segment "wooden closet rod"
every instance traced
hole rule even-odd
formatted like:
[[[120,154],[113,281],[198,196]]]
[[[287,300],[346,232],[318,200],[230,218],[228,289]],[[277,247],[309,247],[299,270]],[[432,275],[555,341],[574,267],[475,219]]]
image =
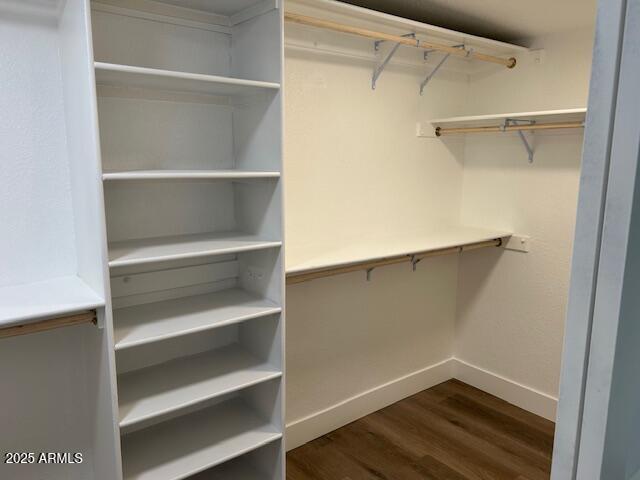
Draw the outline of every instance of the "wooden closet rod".
[[[296,14],[289,12],[285,12],[284,16],[286,21],[335,31],[350,34],[362,36],[375,40],[383,40],[427,50],[435,50],[455,56],[467,58],[472,58],[478,60],[506,66],[508,68],[514,68],[516,65],[516,59],[512,57],[507,59],[477,52],[472,49],[462,48],[451,46],[409,38],[342,24],[313,17]]]
[[[511,131],[534,130],[568,129],[583,128],[584,122],[565,122],[563,123],[533,124],[527,125],[492,126],[474,127],[454,127],[448,128],[436,127],[435,132],[436,136],[469,133],[485,133]]]
[[[97,319],[96,309],[83,312],[52,318],[36,322],[28,323],[0,328],[0,339],[10,337],[35,333],[68,326],[73,326],[88,323],[96,323]]]
[[[431,257],[459,253],[471,250],[490,247],[500,247],[503,243],[502,238],[459,246],[451,247],[408,255],[401,255],[378,260],[366,261],[348,265],[321,269],[311,271],[291,273],[286,275],[286,283],[289,285],[326,277],[359,271],[369,270],[380,267],[408,262],[411,263],[416,263],[426,258]]]

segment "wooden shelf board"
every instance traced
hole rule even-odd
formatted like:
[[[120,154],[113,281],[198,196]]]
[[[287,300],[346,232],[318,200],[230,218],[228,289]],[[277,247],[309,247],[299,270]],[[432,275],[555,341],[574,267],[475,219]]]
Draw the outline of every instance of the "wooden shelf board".
[[[122,308],[113,310],[115,346],[116,350],[120,350],[228,325],[281,312],[282,308],[270,301],[237,288],[213,293],[163,301],[155,303]]]
[[[281,86],[276,83],[241,79],[229,77],[173,71],[125,65],[121,65],[99,62],[95,62],[96,76],[96,84],[101,85],[123,87],[132,87],[157,90],[208,94],[220,96],[239,96],[250,95],[270,91],[277,91]]]
[[[223,180],[260,179],[279,178],[281,173],[273,171],[256,171],[234,170],[137,170],[133,171],[116,171],[103,173],[103,180],[107,181],[122,180],[133,180],[196,179],[219,179]]]
[[[538,123],[548,123],[575,122],[584,121],[586,114],[586,108],[569,109],[541,111],[494,114],[489,115],[463,116],[431,120],[431,124],[435,127],[459,127],[457,128],[469,127],[492,126],[499,125],[507,118],[527,120],[534,120]]]
[[[237,232],[223,232],[219,233],[212,233],[146,238],[113,242],[109,243],[109,266],[114,267],[157,262],[223,254],[280,247],[282,242],[265,239],[261,237]]]
[[[183,479],[277,440],[283,436],[276,427],[265,420],[239,399],[235,398],[195,413],[175,418],[155,426],[126,435],[122,439],[123,468],[125,480],[178,480]]]
[[[0,327],[16,325],[32,322],[47,318],[98,308],[104,306],[104,299],[100,298],[83,280],[76,276],[64,276],[26,284],[0,287]]]
[[[286,268],[287,274],[306,272],[322,269],[350,265],[404,255],[410,255],[460,246],[511,236],[510,232],[472,227],[447,225],[432,230],[382,236],[375,238],[344,240],[339,244],[333,246],[321,245],[303,249],[295,249],[290,247],[287,251]]]
[[[200,354],[179,358],[143,369],[125,373],[118,376],[118,386],[120,421],[120,427],[126,427],[188,407],[216,397],[282,376],[281,371],[274,366],[257,358],[236,344]]]

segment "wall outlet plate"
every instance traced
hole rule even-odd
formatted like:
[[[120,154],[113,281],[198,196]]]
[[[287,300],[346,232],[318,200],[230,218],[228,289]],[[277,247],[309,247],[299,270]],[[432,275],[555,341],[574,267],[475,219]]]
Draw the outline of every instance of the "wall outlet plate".
[[[516,251],[526,253],[528,253],[530,249],[530,237],[522,235],[513,235],[509,237],[503,245],[503,248],[507,250]]]

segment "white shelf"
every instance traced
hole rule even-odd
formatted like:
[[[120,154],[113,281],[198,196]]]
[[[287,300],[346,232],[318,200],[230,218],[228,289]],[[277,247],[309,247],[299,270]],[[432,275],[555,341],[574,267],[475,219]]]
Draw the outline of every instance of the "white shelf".
[[[375,238],[337,239],[342,241],[334,245],[318,245],[300,249],[293,247],[287,248],[286,270],[288,274],[342,266],[404,255],[409,255],[476,243],[511,236],[511,232],[463,226],[452,226],[448,225],[428,231],[408,232],[400,234],[396,233]]]
[[[277,91],[280,87],[278,83],[239,79],[205,74],[189,73],[125,65],[121,65],[99,62],[95,62],[96,76],[96,81],[98,85],[122,87],[132,87],[157,90],[180,92],[199,93],[223,96],[238,96],[251,95],[268,91]]]
[[[384,26],[384,31],[393,34],[405,34],[409,32],[415,32],[419,38],[453,45],[462,44],[484,53],[490,53],[498,55],[515,55],[528,52],[528,48],[517,45],[468,34],[404,18],[333,0],[287,0],[287,11],[291,12],[349,24],[354,26],[379,30]]]
[[[224,232],[148,238],[113,242],[109,243],[109,266],[114,267],[190,258],[280,247],[282,242],[265,239],[255,235],[251,235],[234,232]]]
[[[579,122],[584,121],[586,114],[586,108],[569,109],[542,111],[493,114],[489,115],[463,116],[431,120],[431,124],[435,127],[457,127],[461,128],[468,127],[476,127],[500,125],[507,118],[514,119],[529,120],[533,120],[539,123]]]
[[[260,447],[281,438],[282,434],[276,427],[262,418],[244,403],[233,399],[202,411],[173,419],[167,422],[122,437],[123,468],[125,480],[180,480]]]
[[[256,171],[234,170],[138,170],[132,171],[103,172],[103,180],[107,181],[122,180],[145,180],[200,179],[242,180],[279,178],[281,173],[273,171]]]
[[[48,317],[52,317],[105,306],[103,301],[86,283],[76,276],[65,276],[37,282],[0,288],[0,326],[7,326],[25,323]]]
[[[191,478],[190,480],[264,480],[267,478],[271,478],[271,476],[263,474],[252,468],[251,466],[247,465],[243,458],[241,458],[232,460],[210,470],[208,470]]]
[[[173,412],[225,394],[276,378],[281,377],[281,371],[272,365],[257,358],[238,345],[232,345],[204,353],[180,358],[147,368],[126,373],[118,376],[120,427],[127,427],[146,420]]]
[[[281,307],[270,301],[237,288],[209,294],[187,297],[155,303],[117,309],[113,311],[114,323],[115,349],[120,350],[228,325],[281,312]]]

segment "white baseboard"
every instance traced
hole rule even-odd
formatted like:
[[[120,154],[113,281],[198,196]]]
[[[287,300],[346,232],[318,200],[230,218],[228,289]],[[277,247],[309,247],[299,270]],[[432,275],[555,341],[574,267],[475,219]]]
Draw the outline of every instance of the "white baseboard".
[[[291,422],[286,425],[286,449],[290,450],[398,401],[426,389],[453,378],[454,359],[451,358],[409,374],[349,398],[339,403],[300,419]]]
[[[526,410],[555,422],[557,403],[557,398],[551,396],[455,358],[450,358],[359,394],[327,408],[286,424],[286,449],[290,450],[398,401],[450,379],[454,378],[484,391]]]
[[[452,358],[453,377],[461,381],[493,395],[521,408],[552,421],[556,420],[557,398],[541,392],[468,363],[460,359]]]

